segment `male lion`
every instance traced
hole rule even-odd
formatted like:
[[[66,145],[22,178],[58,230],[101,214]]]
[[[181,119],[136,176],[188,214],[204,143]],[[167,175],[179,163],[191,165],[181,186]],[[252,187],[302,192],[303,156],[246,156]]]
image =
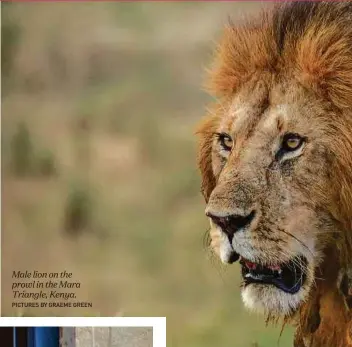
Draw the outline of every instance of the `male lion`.
[[[239,260],[243,276],[242,297],[246,307],[262,312],[271,318],[281,317],[296,324],[295,346],[343,347],[351,345],[351,306],[352,210],[352,2],[293,2],[281,5],[240,26],[229,25],[219,46],[215,63],[210,73],[210,90],[217,100],[199,128],[200,141],[198,161],[202,176],[202,190],[207,203],[206,214],[210,219],[212,246],[223,262],[232,263]]]

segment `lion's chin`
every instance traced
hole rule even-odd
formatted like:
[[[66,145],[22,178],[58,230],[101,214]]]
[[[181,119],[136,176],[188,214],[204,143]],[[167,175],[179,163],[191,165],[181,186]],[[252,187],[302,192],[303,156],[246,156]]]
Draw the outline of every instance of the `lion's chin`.
[[[307,295],[310,281],[308,269],[308,263],[305,257],[301,256],[297,256],[292,259],[284,263],[274,265],[252,262],[240,256],[241,271],[243,280],[242,289],[242,297],[245,305],[252,310],[257,311],[272,316],[287,316],[296,311]]]
[[[286,293],[272,285],[266,284],[252,283],[242,288],[242,299],[246,307],[253,311],[261,313],[261,314],[279,317],[280,316],[288,316],[295,312],[298,308],[305,300],[308,295],[308,291],[307,286],[302,286],[297,293],[293,294]]]

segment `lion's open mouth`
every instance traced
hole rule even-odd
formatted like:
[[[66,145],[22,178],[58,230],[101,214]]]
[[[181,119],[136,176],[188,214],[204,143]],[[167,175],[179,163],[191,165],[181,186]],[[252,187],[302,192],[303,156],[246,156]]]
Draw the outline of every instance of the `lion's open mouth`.
[[[294,294],[298,292],[303,285],[306,278],[304,269],[307,267],[307,260],[303,257],[296,257],[287,263],[276,265],[266,265],[254,263],[241,257],[240,262],[242,269],[242,274],[245,286],[254,283],[273,285],[287,293]]]

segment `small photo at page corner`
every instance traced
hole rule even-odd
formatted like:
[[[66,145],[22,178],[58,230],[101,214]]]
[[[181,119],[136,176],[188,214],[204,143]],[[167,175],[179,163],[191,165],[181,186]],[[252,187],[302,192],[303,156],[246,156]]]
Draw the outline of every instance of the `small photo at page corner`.
[[[101,347],[153,347],[153,327],[0,327],[0,332],[1,342],[3,346],[12,347]]]

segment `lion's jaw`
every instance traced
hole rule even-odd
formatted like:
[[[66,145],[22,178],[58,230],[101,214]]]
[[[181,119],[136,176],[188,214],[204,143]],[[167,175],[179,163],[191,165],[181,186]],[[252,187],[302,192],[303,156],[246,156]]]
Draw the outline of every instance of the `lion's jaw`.
[[[267,316],[290,316],[307,298],[314,281],[315,269],[320,260],[320,253],[315,249],[314,242],[306,243],[307,248],[303,247],[297,242],[287,240],[290,247],[285,249],[285,244],[276,244],[277,247],[268,246],[267,250],[258,245],[254,246],[250,240],[246,241],[240,236],[234,235],[231,245],[227,238],[222,238],[222,244],[219,246],[222,251],[222,261],[228,264],[230,252],[234,252],[240,255],[240,268],[242,278],[241,293],[242,299],[246,307],[251,310],[261,313]],[[271,283],[265,283],[247,282],[246,276],[254,271],[247,268],[248,262],[251,267],[270,269],[270,266],[275,269],[272,273],[285,273],[280,278],[293,276],[287,280],[291,284],[286,284],[285,290]],[[264,241],[262,242],[269,245],[271,241]],[[227,259],[224,255],[224,249],[226,249]]]
[[[324,199],[329,197],[328,178],[328,155],[324,147],[324,129],[317,124],[306,114],[314,107],[305,101],[305,106],[296,104],[300,97],[296,89],[278,88],[286,92],[271,91],[271,95],[277,94],[281,103],[277,106],[274,97],[271,101],[272,106],[264,110],[261,104],[267,91],[262,81],[254,81],[250,89],[252,93],[245,98],[249,101],[244,103],[243,94],[234,99],[227,114],[217,122],[216,133],[228,133],[238,142],[225,159],[221,153],[216,139],[212,145],[212,164],[216,179],[216,185],[209,198],[206,211],[211,220],[212,235],[217,234],[213,246],[217,249],[222,262],[232,262],[235,253],[242,258],[242,297],[245,305],[251,309],[275,316],[287,316],[292,314],[307,298],[315,279],[315,270],[323,258],[324,248],[327,244],[330,236],[336,234],[336,227],[329,211],[324,209]],[[280,161],[275,159],[281,136],[289,132],[304,135],[308,140],[302,152],[295,157]],[[247,216],[253,212],[250,224],[231,233],[216,220],[230,216]],[[282,276],[247,274],[246,261],[265,268],[264,273],[271,266],[286,271]],[[300,275],[287,280],[286,276],[292,276],[297,269],[301,271]],[[287,267],[291,269],[291,273],[287,275]],[[256,279],[263,276],[264,281]]]
[[[299,241],[288,237],[280,243],[276,240],[266,240],[265,237],[261,238],[253,237],[246,237],[244,232],[240,231],[233,236],[232,242],[230,242],[226,234],[211,222],[211,231],[213,247],[216,249],[223,263],[232,263],[234,254],[240,257],[240,269],[242,278],[241,293],[242,299],[246,307],[251,310],[273,317],[284,316],[290,316],[303,304],[308,297],[309,293],[315,282],[315,270],[324,258],[323,254],[316,245],[317,240],[314,237],[305,239],[301,237]],[[291,293],[283,290],[272,284],[264,283],[246,283],[246,273],[248,273],[246,266],[246,262],[258,266],[272,266],[280,271],[288,271],[283,269],[286,263],[300,266],[302,273],[296,275],[295,280],[290,282],[296,285]],[[313,230],[312,235],[316,234],[318,230]],[[299,221],[297,221],[297,227],[301,227]],[[257,231],[253,230],[254,235]]]

